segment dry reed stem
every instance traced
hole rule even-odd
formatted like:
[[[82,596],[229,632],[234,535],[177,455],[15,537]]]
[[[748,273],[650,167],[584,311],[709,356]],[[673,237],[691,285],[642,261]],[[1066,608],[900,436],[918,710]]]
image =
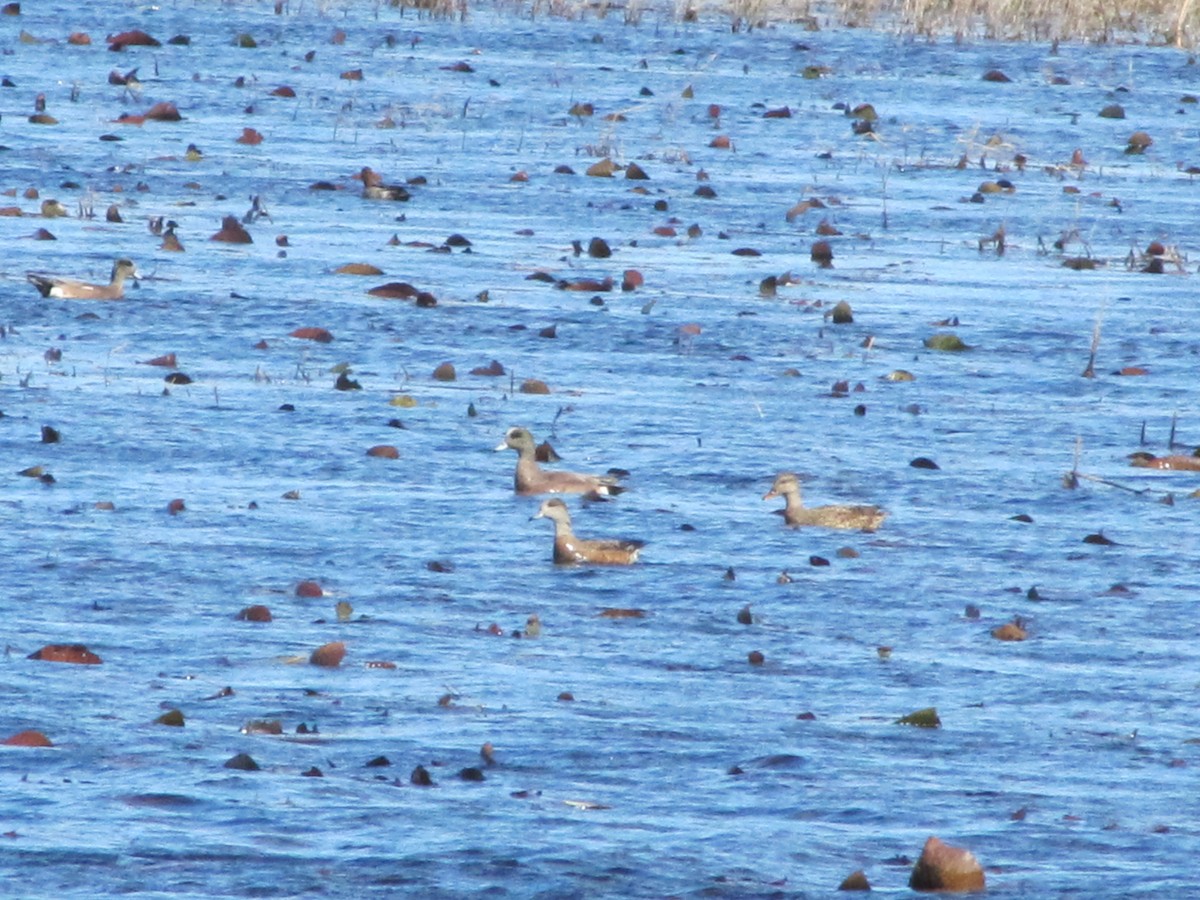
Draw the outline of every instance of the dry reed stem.
[[[519,9],[533,17],[544,15],[576,19],[620,13],[628,24],[637,24],[650,13],[685,22],[704,17],[726,16],[734,32],[780,23],[806,23],[815,29],[819,22],[835,20],[852,26],[871,27],[934,38],[951,37],[958,41],[981,39],[1042,41],[1125,42],[1157,43],[1183,48],[1194,48],[1200,29],[1200,13],[1195,0],[1136,0],[1129,4],[1117,4],[1109,0],[1062,0],[1054,5],[1039,0],[781,0],[498,0],[496,6]],[[434,15],[465,15],[469,0],[387,0],[389,5],[414,9]]]

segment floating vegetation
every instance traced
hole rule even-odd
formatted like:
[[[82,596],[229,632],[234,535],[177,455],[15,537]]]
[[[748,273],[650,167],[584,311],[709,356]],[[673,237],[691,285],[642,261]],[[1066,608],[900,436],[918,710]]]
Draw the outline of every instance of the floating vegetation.
[[[922,728],[940,728],[942,723],[935,708],[931,707],[918,710],[903,716],[895,720],[895,724],[905,725]]]

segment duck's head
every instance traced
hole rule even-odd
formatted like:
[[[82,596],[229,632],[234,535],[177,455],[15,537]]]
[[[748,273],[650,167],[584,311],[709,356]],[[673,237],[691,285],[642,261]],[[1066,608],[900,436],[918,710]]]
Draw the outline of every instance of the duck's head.
[[[764,500],[799,492],[800,489],[799,480],[796,474],[791,472],[780,472],[776,477],[769,491],[762,496]]]
[[[543,501],[537,513],[531,519],[548,518],[554,521],[569,524],[570,522],[570,516],[569,511],[564,501],[558,498],[552,498]]]
[[[119,258],[114,264],[112,272],[112,276],[114,280],[129,278],[141,278],[133,261],[127,258]]]
[[[531,452],[535,451],[535,442],[532,434],[527,429],[520,427],[512,427],[506,432],[504,441],[497,445],[496,452],[511,448],[519,453]]]

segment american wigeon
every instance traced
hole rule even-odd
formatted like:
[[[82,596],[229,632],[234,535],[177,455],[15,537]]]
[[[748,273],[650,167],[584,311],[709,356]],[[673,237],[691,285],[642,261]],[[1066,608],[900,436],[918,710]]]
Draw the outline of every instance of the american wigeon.
[[[101,300],[118,300],[124,297],[124,283],[127,277],[135,278],[139,277],[133,262],[125,257],[114,262],[109,285],[94,284],[70,279],[42,275],[35,273],[28,273],[27,278],[39,291],[43,297],[70,299]]]
[[[363,167],[359,176],[363,183],[363,189],[362,196],[367,199],[397,201],[406,201],[410,199],[410,192],[401,185],[385,185],[381,176],[369,167]]]
[[[784,516],[786,524],[793,527],[810,526],[872,532],[880,527],[887,513],[878,507],[863,505],[831,505],[809,508],[803,506],[798,476],[791,472],[779,472],[770,490],[763,496],[763,500],[784,496],[786,505],[783,510],[777,511]]]
[[[179,226],[173,221],[169,221],[162,236],[162,241],[159,249],[164,251],[175,252],[184,252],[185,249],[180,240],[175,233],[175,229]]]
[[[636,540],[606,539],[602,540],[577,538],[573,533],[569,511],[561,499],[553,498],[544,501],[533,518],[547,518],[554,522],[555,532],[553,550],[553,561],[558,564],[587,563],[609,565],[628,565],[636,562],[644,542]]]
[[[519,454],[514,476],[514,489],[516,493],[525,495],[547,493],[567,493],[615,495],[626,490],[618,485],[616,477],[609,475],[599,476],[563,471],[549,471],[541,469],[535,457],[536,447],[532,434],[526,428],[514,427],[506,431],[505,439],[495,450],[513,449]]]

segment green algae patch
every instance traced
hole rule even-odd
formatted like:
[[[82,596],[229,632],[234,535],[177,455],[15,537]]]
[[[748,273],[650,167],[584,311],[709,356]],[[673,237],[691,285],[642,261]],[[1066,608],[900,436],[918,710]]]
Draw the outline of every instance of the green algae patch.
[[[926,728],[941,728],[941,722],[935,707],[930,707],[912,712],[895,720],[895,724],[907,725],[915,727]]]

